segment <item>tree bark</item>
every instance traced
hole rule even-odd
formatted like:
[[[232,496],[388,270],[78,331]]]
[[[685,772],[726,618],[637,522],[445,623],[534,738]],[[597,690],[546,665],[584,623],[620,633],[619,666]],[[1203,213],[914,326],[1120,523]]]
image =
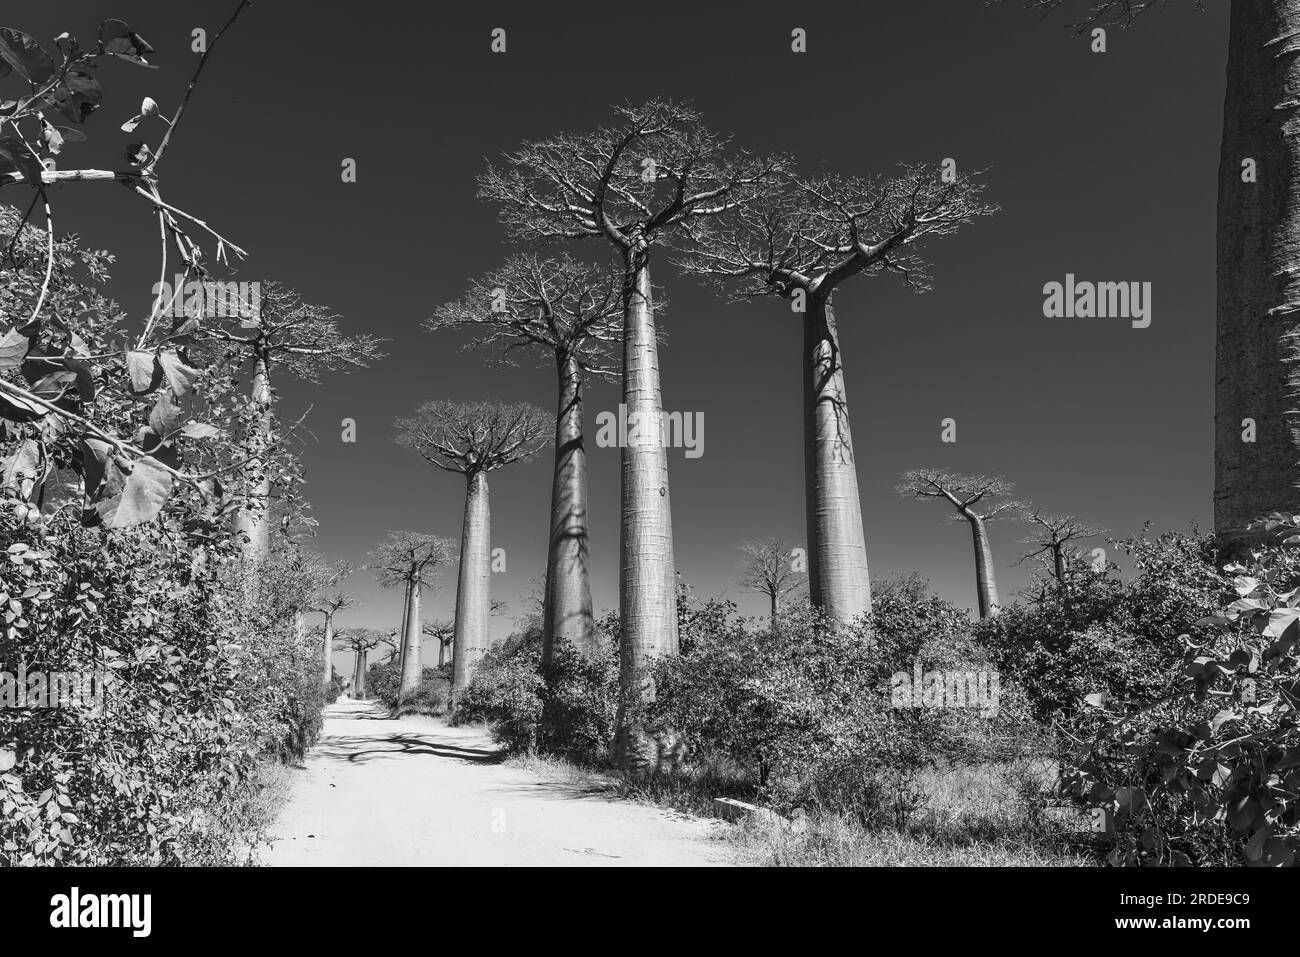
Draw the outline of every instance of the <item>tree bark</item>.
[[[455,612],[452,693],[457,693],[469,683],[478,660],[489,646],[490,582],[490,525],[489,488],[486,474],[479,470],[467,475],[467,489]]]
[[[865,539],[838,334],[832,304],[815,293],[809,296],[804,317],[805,494],[807,517],[808,583],[811,603],[839,621],[848,622],[872,609]]]
[[[324,638],[323,642],[324,662],[324,671],[323,676],[324,684],[329,685],[333,678],[332,659],[332,649],[334,630],[331,616],[326,616],[323,627]]]
[[[1300,56],[1300,6],[1292,0],[1236,0],[1231,7],[1226,96],[1219,173],[1218,212],[1214,523],[1222,547],[1229,552],[1262,536],[1243,531],[1247,523],[1275,511],[1295,512],[1300,505],[1297,482],[1300,459]],[[1256,162],[1257,183],[1243,182],[1243,162],[1249,158]],[[1242,421],[1250,417],[1256,422],[1256,442],[1244,442]]]
[[[422,640],[420,618],[420,588],[417,582],[408,582],[401,667],[400,690],[400,701],[412,695],[418,690],[422,675]]]
[[[357,653],[356,662],[356,677],[354,683],[354,697],[358,699],[366,699],[366,664],[367,654],[364,650]]]
[[[622,450],[620,565],[620,680],[621,700],[617,723],[621,727],[626,710],[654,699],[654,685],[646,679],[645,667],[653,658],[678,654],[676,582],[673,549],[666,449],[661,440],[662,406],[654,310],[647,252],[634,248],[627,253],[624,286],[624,337],[623,398],[628,420],[628,439]]]
[[[439,639],[438,666],[439,670],[445,666],[445,657],[448,645]]]
[[[250,496],[259,502],[260,507],[238,509],[233,516],[234,533],[246,536],[247,540],[243,545],[243,555],[251,564],[263,560],[269,553],[270,531],[270,518],[269,514],[271,483],[266,471],[269,463],[260,455],[255,465],[263,474],[251,487]],[[272,421],[271,415],[272,397],[267,359],[259,356],[255,362],[252,392],[252,399],[260,408],[256,441],[264,449],[268,447],[271,439]]]
[[[1051,546],[1053,558],[1053,563],[1055,576],[1058,582],[1064,582],[1065,578],[1065,565],[1062,545],[1059,543],[1055,543]]]
[[[992,554],[983,518],[968,511],[965,515],[972,529],[975,555],[977,594],[980,618],[987,618],[998,614],[1000,610]]]
[[[543,614],[543,665],[549,665],[556,642],[567,642],[585,655],[594,651],[594,626],[589,573],[589,547],[582,372],[574,356],[557,354],[559,385],[549,543]]]

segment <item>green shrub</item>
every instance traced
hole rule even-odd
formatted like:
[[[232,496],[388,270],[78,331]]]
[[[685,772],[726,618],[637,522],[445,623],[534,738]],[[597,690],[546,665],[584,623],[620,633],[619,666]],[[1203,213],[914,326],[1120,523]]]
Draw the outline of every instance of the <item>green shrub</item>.
[[[1180,637],[1222,604],[1230,589],[1227,577],[1213,567],[1214,539],[1194,534],[1169,533],[1114,542],[1133,560],[1137,571],[1127,582],[1075,560],[1062,583],[1050,578],[1039,580],[1037,594],[976,625],[974,634],[993,657],[1001,673],[1022,688],[1035,718],[1044,723],[1090,722],[1083,703],[1088,695],[1098,693],[1120,700],[1156,697],[1176,685],[1186,647]]]
[[[694,752],[721,752],[749,770],[774,804],[852,811],[865,821],[904,817],[915,804],[911,779],[918,771],[954,754],[995,751],[1024,721],[1000,699],[996,716],[973,710],[892,707],[891,680],[897,672],[912,674],[917,663],[927,670],[986,671],[986,657],[970,637],[967,615],[933,595],[923,583],[913,579],[879,583],[872,617],[841,628],[806,605],[791,609],[772,624],[740,618],[729,603],[710,602],[692,609],[682,636],[686,654],[656,663],[653,720],[684,735]]]
[[[400,714],[439,715],[445,713],[450,696],[451,668],[448,664],[442,668],[424,667],[421,674],[421,681],[415,692],[401,698]],[[367,670],[366,683],[368,695],[395,711],[399,711],[398,694],[400,683],[400,659],[396,655],[390,660],[373,664]]]
[[[1300,534],[1300,516],[1276,516],[1268,529],[1289,534],[1286,543],[1255,549],[1248,562],[1227,566],[1235,597],[1215,613],[1189,625],[1178,667],[1154,693],[1129,700],[1095,692],[1086,701],[1094,727],[1067,765],[1063,779],[1067,790],[1082,802],[1113,816],[1115,836],[1108,860],[1117,865],[1163,864],[1295,866],[1300,845],[1300,652]],[[1171,623],[1183,624],[1199,605],[1206,579],[1202,574],[1180,584],[1165,568],[1158,591],[1171,597],[1158,608]]]
[[[543,674],[541,663],[541,628],[534,623],[483,655],[473,679],[457,698],[454,717],[457,722],[483,721],[492,724],[495,737],[511,751],[557,753],[579,761],[594,761],[604,756],[612,735],[618,688],[618,646],[601,632],[602,654],[590,658],[563,642],[554,649],[550,666]]]

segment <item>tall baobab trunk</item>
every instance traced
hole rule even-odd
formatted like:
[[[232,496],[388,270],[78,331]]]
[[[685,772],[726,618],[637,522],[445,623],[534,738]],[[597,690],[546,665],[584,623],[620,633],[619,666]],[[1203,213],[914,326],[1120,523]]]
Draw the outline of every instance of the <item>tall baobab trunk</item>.
[[[627,253],[624,286],[624,339],[623,400],[627,411],[629,439],[622,450],[620,570],[620,608],[621,618],[619,726],[626,707],[653,699],[654,688],[644,680],[643,668],[652,658],[678,654],[676,582],[674,563],[666,450],[661,439],[662,407],[655,322],[648,258],[642,242]],[[634,433],[643,440],[633,444]]]
[[[405,582],[403,597],[401,622],[399,628],[398,635],[397,654],[399,666],[398,673],[398,689],[397,700],[400,707],[404,690],[403,680],[406,655],[406,648],[405,637],[407,633],[407,625],[410,609],[409,599],[410,595],[411,583],[409,579]]]
[[[809,296],[804,317],[803,358],[806,378],[804,392],[805,432],[805,491],[807,515],[808,583],[811,603],[839,621],[847,622],[872,609],[863,524],[838,336],[832,304],[815,293]]]
[[[452,695],[469,684],[478,660],[489,645],[490,583],[490,523],[489,488],[486,473],[476,470],[467,476],[467,489],[455,612]]]
[[[324,684],[329,685],[333,678],[332,657],[334,631],[333,626],[332,616],[326,616],[323,626],[323,649],[324,661],[323,680]]]
[[[251,497],[258,500],[260,507],[255,509],[240,508],[234,515],[233,523],[235,532],[247,536],[247,542],[244,546],[244,557],[251,562],[257,562],[265,558],[269,552],[270,520],[269,510],[271,483],[266,471],[268,463],[264,457],[258,456],[256,465],[264,473],[251,490]],[[258,356],[255,363],[251,400],[259,407],[258,432],[255,441],[262,450],[270,444],[272,424],[271,414],[272,396],[270,384],[268,363],[265,357]]]
[[[364,699],[366,695],[366,689],[367,651],[355,651],[353,687],[353,697],[357,699]]]
[[[438,667],[440,670],[445,664],[445,658],[447,647],[447,643],[445,643],[439,638]]]
[[[407,587],[406,610],[404,615],[405,627],[403,639],[401,662],[400,695],[402,699],[418,691],[422,674],[420,607],[420,589],[417,582],[410,581]]]
[[[544,601],[543,664],[549,664],[556,642],[568,642],[583,654],[593,651],[594,626],[590,586],[586,467],[581,369],[575,356],[559,354],[557,358],[559,378],[550,532]]]
[[[971,512],[964,512],[965,516],[971,526],[975,553],[977,592],[980,617],[985,618],[998,614],[1000,609],[992,555],[984,520],[979,516]]]
[[[770,618],[772,623],[775,624],[779,610],[779,599],[777,591],[773,590],[769,592],[770,602]]]
[[[1237,0],[1231,5],[1227,81],[1218,193],[1216,409],[1214,523],[1222,546],[1229,550],[1255,537],[1242,532],[1246,523],[1275,511],[1295,512],[1300,504],[1300,281],[1300,6],[1293,0]],[[1243,422],[1248,417],[1256,422],[1256,442],[1243,442]],[[1243,182],[1243,161],[1255,162],[1257,182]]]

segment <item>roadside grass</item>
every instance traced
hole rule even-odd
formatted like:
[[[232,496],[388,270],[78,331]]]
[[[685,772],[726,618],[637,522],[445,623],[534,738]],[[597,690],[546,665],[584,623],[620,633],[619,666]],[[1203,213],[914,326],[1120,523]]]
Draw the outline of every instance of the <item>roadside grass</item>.
[[[251,777],[224,801],[201,802],[191,810],[189,826],[179,849],[186,866],[257,866],[262,846],[269,846],[275,823],[292,790],[294,767],[277,761],[263,761]]]
[[[754,866],[1018,866],[1047,867],[1095,866],[1100,862],[1088,835],[1070,829],[1045,812],[1056,776],[1050,760],[1025,759],[1001,764],[956,765],[925,770],[916,777],[913,788],[924,798],[904,823],[868,827],[858,816],[833,810],[810,810],[795,827],[752,819],[719,829],[714,838],[730,845],[738,863]],[[555,756],[530,754],[508,757],[506,764],[528,770],[559,783],[704,817],[713,817],[712,799],[722,796],[759,804],[757,781],[726,757],[704,755],[683,773],[636,780],[603,765],[580,765]]]

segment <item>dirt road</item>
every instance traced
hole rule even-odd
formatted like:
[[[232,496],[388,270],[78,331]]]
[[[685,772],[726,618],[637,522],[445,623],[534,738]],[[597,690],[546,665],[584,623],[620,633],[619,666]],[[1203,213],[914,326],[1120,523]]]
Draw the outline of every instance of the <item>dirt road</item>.
[[[281,816],[276,843],[262,857],[270,866],[424,866],[467,865],[512,866],[726,866],[729,856],[726,843],[710,840],[710,832],[726,825],[684,817],[609,796],[588,784],[551,781],[531,771],[504,766],[488,735],[480,730],[449,727],[435,718],[391,719],[374,704],[341,700],[327,709],[323,736],[296,775],[293,793]]]

